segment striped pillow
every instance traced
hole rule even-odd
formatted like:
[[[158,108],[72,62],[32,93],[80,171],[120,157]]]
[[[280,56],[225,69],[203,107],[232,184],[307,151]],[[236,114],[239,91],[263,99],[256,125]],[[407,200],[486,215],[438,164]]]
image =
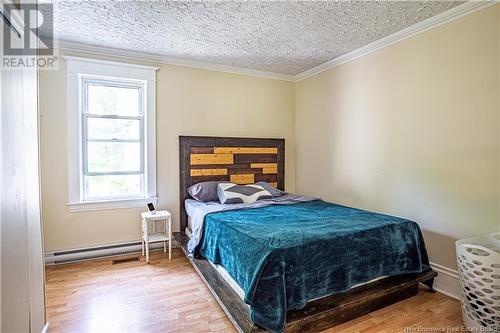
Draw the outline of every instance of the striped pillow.
[[[251,185],[239,185],[232,183],[220,183],[217,187],[217,193],[219,200],[222,204],[228,204],[239,203],[250,204],[260,199],[268,198],[272,198],[271,193],[264,189],[262,186],[253,184]]]

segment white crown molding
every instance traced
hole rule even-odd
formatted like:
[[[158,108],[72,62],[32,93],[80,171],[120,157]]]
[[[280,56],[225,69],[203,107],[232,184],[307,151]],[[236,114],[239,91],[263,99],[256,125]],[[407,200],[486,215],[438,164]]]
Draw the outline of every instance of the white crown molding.
[[[250,69],[232,66],[218,64],[214,64],[170,57],[133,51],[85,44],[77,43],[61,40],[60,39],[58,49],[84,53],[95,55],[108,56],[131,60],[144,61],[156,63],[182,66],[201,69],[238,74],[249,76],[294,82],[294,76],[290,75]]]
[[[294,78],[296,82],[318,74],[322,72],[376,51],[416,35],[427,31],[448,23],[475,12],[499,3],[498,1],[470,1],[458,6],[404,29],[369,44],[328,61],[313,68],[296,75]]]

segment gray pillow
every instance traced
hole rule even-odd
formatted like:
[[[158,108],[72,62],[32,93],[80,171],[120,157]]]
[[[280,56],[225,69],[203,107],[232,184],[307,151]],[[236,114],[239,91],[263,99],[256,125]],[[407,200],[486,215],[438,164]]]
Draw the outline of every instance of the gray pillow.
[[[286,194],[286,192],[275,188],[270,185],[269,183],[262,181],[258,182],[255,184],[261,186],[273,196],[271,197],[277,197],[282,196]]]
[[[205,182],[202,182],[191,185],[188,189],[188,192],[194,199],[202,202],[217,201],[219,200],[217,193],[217,187],[219,183],[223,183],[228,181],[209,181]]]
[[[251,185],[239,185],[232,183],[220,183],[217,187],[217,192],[219,200],[222,204],[228,204],[239,203],[250,204],[260,199],[269,198],[273,196],[261,186],[253,184]]]

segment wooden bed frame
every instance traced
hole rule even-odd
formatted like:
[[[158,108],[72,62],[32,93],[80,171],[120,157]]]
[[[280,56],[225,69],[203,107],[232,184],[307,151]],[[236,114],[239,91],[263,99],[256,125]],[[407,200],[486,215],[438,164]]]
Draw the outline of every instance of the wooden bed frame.
[[[247,184],[265,180],[278,188],[284,190],[285,162],[285,139],[232,138],[214,137],[179,136],[180,163],[180,232],[174,233],[174,237],[201,278],[239,332],[264,332],[264,330],[252,322],[249,312],[249,308],[211,264],[205,258],[192,258],[187,255],[187,237],[184,232],[187,225],[187,217],[183,202],[189,197],[187,190],[189,186],[200,181],[217,180],[226,180],[241,184]],[[433,282],[438,273],[430,270],[423,273],[388,277],[354,288],[346,292],[325,297],[309,302],[304,309],[287,312],[286,332],[315,332],[334,326],[418,294],[418,283],[423,283],[433,292]]]

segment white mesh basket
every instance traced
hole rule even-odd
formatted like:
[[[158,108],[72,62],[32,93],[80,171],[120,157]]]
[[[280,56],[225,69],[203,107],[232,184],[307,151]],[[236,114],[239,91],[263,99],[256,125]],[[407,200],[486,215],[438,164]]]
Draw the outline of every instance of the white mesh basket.
[[[470,332],[500,332],[500,233],[494,233],[492,234],[456,241],[456,248],[460,279],[461,289],[461,294],[462,316],[464,324]]]

